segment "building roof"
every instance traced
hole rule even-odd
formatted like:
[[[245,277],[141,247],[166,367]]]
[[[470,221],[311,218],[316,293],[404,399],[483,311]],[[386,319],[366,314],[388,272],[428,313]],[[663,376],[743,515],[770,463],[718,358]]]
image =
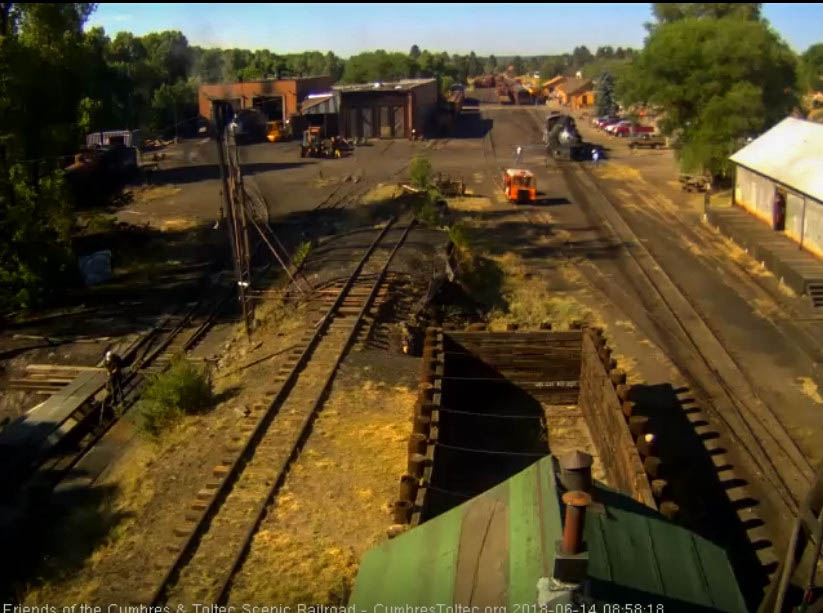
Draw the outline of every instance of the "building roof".
[[[553,574],[555,542],[562,538],[561,507],[555,481],[552,456],[547,456],[494,488],[368,551],[363,557],[350,601],[359,610],[373,610],[373,604],[433,607],[441,602],[468,605],[498,605],[514,612],[527,603],[536,604],[538,580]],[[725,551],[721,548],[675,524],[627,496],[595,483],[592,496],[602,507],[587,510],[583,537],[589,554],[587,597],[592,604],[617,603],[664,606],[666,611],[723,611],[741,613],[746,610]]]
[[[341,85],[333,86],[333,89],[344,93],[349,92],[381,91],[409,91],[417,87],[427,84],[436,82],[434,78],[425,78],[421,79],[405,79],[388,82],[389,81],[359,84]]]
[[[317,96],[313,95],[305,99],[301,104],[301,112],[303,115],[324,114],[335,114],[339,112],[339,95],[331,93],[329,94]]]
[[[786,186],[803,193],[823,202],[823,124],[788,117],[731,156],[730,160],[753,171],[766,176]]]
[[[542,86],[545,87],[551,86],[565,81],[568,78],[562,75],[558,75],[542,83]]]
[[[575,78],[568,78],[566,81],[558,85],[557,88],[562,90],[569,96],[576,94],[582,91],[591,89],[593,86],[591,79]]]

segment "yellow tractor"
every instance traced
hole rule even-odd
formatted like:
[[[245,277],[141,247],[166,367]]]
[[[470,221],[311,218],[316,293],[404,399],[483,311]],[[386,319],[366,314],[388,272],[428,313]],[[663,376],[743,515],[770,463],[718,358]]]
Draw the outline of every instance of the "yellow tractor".
[[[332,158],[339,159],[345,156],[352,151],[351,145],[344,139],[340,137],[325,138],[321,127],[311,127],[303,132],[303,139],[300,150],[300,157]]]
[[[281,120],[276,120],[274,121],[270,121],[266,123],[266,137],[269,142],[276,142],[284,140],[288,137]]]

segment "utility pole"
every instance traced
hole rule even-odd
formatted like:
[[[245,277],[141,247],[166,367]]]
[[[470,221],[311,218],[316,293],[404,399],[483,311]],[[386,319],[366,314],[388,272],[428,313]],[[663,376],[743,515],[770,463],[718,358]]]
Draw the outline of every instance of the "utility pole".
[[[242,182],[235,144],[234,157],[229,150],[229,141],[233,141],[233,135],[229,134],[228,126],[232,115],[232,107],[223,101],[214,101],[212,107],[216,136],[218,159],[221,179],[223,207],[228,217],[227,230],[238,292],[238,298],[241,304],[247,337],[251,336],[251,319],[248,298],[251,276],[247,229],[245,222],[244,202],[238,200],[242,193]],[[242,216],[242,220],[238,220],[238,213]]]

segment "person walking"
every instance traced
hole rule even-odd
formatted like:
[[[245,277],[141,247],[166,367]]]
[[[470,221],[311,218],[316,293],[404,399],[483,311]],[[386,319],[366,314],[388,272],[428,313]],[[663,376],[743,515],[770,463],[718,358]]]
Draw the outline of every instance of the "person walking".
[[[595,168],[598,164],[599,156],[599,148],[595,147],[594,147],[592,151],[592,155],[593,165]]]
[[[516,151],[516,157],[515,166],[520,166],[522,161],[522,154],[523,150],[522,146],[517,146]]]

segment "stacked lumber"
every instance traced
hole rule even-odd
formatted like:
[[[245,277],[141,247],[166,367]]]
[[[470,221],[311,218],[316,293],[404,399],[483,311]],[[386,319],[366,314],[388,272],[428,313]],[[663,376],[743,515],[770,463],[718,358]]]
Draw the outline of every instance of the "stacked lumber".
[[[24,377],[10,379],[8,383],[9,389],[23,390],[43,395],[52,395],[73,381],[78,374],[85,371],[105,370],[97,367],[65,365],[41,364],[28,364],[25,369]]]

